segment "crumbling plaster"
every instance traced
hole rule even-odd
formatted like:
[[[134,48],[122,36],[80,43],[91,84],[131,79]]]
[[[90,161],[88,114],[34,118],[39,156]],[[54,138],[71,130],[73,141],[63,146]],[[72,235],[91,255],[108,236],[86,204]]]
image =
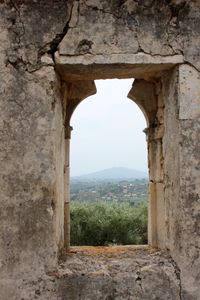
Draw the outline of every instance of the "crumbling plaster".
[[[115,0],[111,1],[82,0],[78,1],[45,0],[39,1],[8,0],[0,2],[0,109],[1,113],[0,128],[0,177],[1,192],[0,213],[1,230],[0,245],[0,299],[82,299],[149,299],[198,300],[199,294],[199,206],[199,101],[199,67],[200,6],[199,1],[166,0],[124,1]],[[62,253],[63,264],[57,259],[64,242],[64,203],[67,191],[64,185],[66,161],[66,122],[66,112],[72,113],[77,104],[73,100],[72,110],[66,110],[70,98],[68,94],[69,86],[78,86],[73,90],[74,96],[86,78],[91,84],[94,79],[114,77],[125,78],[135,78],[155,85],[157,104],[155,113],[159,130],[149,131],[150,137],[149,151],[153,154],[155,143],[159,145],[154,166],[151,170],[153,191],[158,202],[154,203],[157,210],[154,220],[160,227],[155,238],[156,243],[170,254],[158,253],[158,259],[144,251],[125,259],[120,256],[111,260],[110,267],[117,270],[117,274],[101,271],[109,265],[105,261],[91,270],[87,267],[97,261],[85,252],[71,254],[71,258]],[[141,279],[136,270],[138,260],[145,263]],[[105,283],[107,287],[104,295],[103,289]],[[96,268],[101,270],[99,275]]]

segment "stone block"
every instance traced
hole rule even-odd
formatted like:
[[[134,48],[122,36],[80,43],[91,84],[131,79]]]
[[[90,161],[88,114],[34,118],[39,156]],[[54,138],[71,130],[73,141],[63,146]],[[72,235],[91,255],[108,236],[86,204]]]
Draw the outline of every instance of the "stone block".
[[[198,71],[193,67],[189,65],[185,64],[179,66],[179,118],[180,120],[195,119],[199,119],[200,117],[200,75]]]

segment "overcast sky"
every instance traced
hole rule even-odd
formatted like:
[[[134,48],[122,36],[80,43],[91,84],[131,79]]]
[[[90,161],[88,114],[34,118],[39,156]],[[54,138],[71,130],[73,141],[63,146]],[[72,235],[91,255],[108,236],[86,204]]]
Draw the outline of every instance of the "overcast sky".
[[[113,80],[99,80],[95,81],[97,89],[97,94],[86,99],[76,108],[71,120],[71,124],[73,128],[71,140],[71,152],[70,156],[71,172],[71,176],[76,176],[93,172],[112,167],[125,167],[143,171],[147,171],[147,148],[145,135],[142,130],[146,127],[146,122],[143,114],[136,104],[126,97],[133,83],[133,79],[120,80],[115,79]]]

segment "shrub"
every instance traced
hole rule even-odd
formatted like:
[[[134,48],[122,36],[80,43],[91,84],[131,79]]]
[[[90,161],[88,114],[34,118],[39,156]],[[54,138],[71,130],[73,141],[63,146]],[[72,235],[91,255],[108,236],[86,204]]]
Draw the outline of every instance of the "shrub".
[[[128,204],[110,204],[101,201],[92,203],[84,202],[71,202],[71,245],[110,245],[147,244],[147,204],[145,201],[136,207],[132,207]]]

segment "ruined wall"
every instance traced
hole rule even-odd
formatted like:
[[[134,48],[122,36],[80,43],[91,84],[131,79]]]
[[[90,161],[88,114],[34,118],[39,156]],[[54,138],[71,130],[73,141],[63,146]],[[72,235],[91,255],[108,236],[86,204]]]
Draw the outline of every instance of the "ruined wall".
[[[166,247],[171,250],[172,256],[178,264],[181,270],[181,277],[183,288],[183,299],[198,299],[199,295],[199,289],[198,285],[199,277],[199,252],[200,246],[198,225],[200,220],[199,217],[199,136],[200,103],[199,92],[199,85],[200,81],[199,74],[193,67],[186,65],[181,65],[173,71],[171,78],[167,75],[163,77],[165,101],[165,123],[164,150],[165,198],[166,243]]]
[[[195,292],[198,298],[199,292],[199,286],[198,288],[200,273],[199,267],[200,263],[200,241],[199,237],[200,231],[200,204],[199,206],[200,198],[200,178],[199,174],[200,166],[200,142],[200,96],[199,92],[200,82],[200,74],[194,68],[185,65],[180,67],[179,72],[179,81],[180,85],[179,94],[179,106],[180,138],[180,198],[183,214],[183,229],[185,233],[184,238],[182,241],[182,248],[185,253],[185,267],[182,274],[185,286],[186,286],[185,298],[189,298],[187,293],[193,295],[195,286]],[[179,253],[176,252],[176,258],[178,262]],[[188,107],[188,100],[193,104]],[[188,272],[190,276],[188,279]]]
[[[0,109],[1,113],[0,128],[0,159],[1,163],[0,172],[1,197],[0,206],[1,237],[0,242],[0,299],[31,299],[30,294],[24,292],[25,280],[34,282],[57,263],[58,245],[63,245],[61,227],[56,221],[62,222],[60,216],[58,202],[63,203],[62,195],[63,183],[63,167],[61,159],[63,155],[61,134],[63,134],[62,109],[62,100],[55,86],[60,84],[57,76],[52,65],[45,66],[45,58],[52,64],[52,59],[41,57],[46,52],[56,46],[56,42],[69,18],[70,2],[56,1],[42,1],[38,2],[28,1],[0,1]]]
[[[164,124],[164,140],[154,128],[150,130],[150,159],[154,164],[150,173],[150,189],[152,197],[158,199],[152,210],[156,210],[154,216],[155,226],[159,225],[159,229],[154,240],[157,240],[160,247],[168,249],[181,270],[182,294],[183,299],[197,299],[199,294],[198,280],[199,276],[199,231],[198,227],[199,221],[199,190],[198,186],[199,162],[198,134],[200,101],[198,84],[199,80],[199,39],[200,21],[199,17],[200,7],[198,1],[111,1],[77,1],[74,6],[69,30],[59,46],[55,58],[59,72],[66,80],[70,79],[70,66],[77,64],[82,71],[78,71],[72,68],[71,72],[73,81],[78,75],[80,79],[84,72],[82,66],[88,67],[90,78],[112,78],[116,76],[120,78],[132,77],[156,83],[160,75],[160,90],[157,94],[158,111],[156,116],[157,126]],[[159,70],[163,65],[155,68],[155,65],[160,63],[165,64],[183,64],[171,71],[165,71],[159,74]],[[97,66],[93,72],[90,67],[93,63],[100,64],[101,68]],[[124,72],[123,63],[127,63],[127,68]],[[131,70],[130,64],[135,64]],[[158,113],[163,110],[163,116]]]
[[[69,28],[67,33],[59,46],[58,57],[58,63],[64,55],[66,63],[82,63],[86,64],[93,63],[119,63],[126,54],[125,63],[133,63],[138,53],[146,57],[150,56],[161,59],[167,56],[183,55],[185,61],[200,68],[199,57],[199,45],[200,23],[199,14],[200,6],[199,1],[184,1],[180,0],[164,1],[155,0],[135,1],[125,1],[115,0],[111,1],[105,0],[101,1],[93,0],[74,1],[71,20],[69,23]]]
[[[168,299],[197,300],[200,294],[199,287],[199,158],[199,67],[200,6],[199,1],[165,0],[126,1],[108,0],[53,1],[53,0],[0,1],[0,134],[1,188],[0,211],[1,234],[0,241],[0,299],[61,299],[135,299],[162,299],[163,295]],[[157,221],[165,225],[159,238],[162,248],[168,249],[172,258],[161,253],[155,255],[140,253],[141,264],[137,265],[138,256],[127,257],[126,264],[122,264],[113,259],[109,271],[107,261],[97,265],[102,272],[97,273],[97,266],[92,269],[88,266],[94,263],[90,255],[86,258],[79,256],[58,265],[58,251],[63,247],[64,167],[66,154],[64,148],[64,101],[62,80],[90,80],[113,77],[126,78],[136,78],[155,83],[160,82],[157,88],[158,105],[164,109],[163,120],[159,120],[158,109],[156,117],[160,124],[164,124],[164,136],[162,142],[164,172],[163,176],[164,196],[157,209],[162,211]],[[124,292],[120,292],[121,273],[127,275],[121,288]],[[107,285],[106,295],[102,288]],[[142,268],[142,275],[136,272]],[[153,179],[157,178],[155,173]]]

